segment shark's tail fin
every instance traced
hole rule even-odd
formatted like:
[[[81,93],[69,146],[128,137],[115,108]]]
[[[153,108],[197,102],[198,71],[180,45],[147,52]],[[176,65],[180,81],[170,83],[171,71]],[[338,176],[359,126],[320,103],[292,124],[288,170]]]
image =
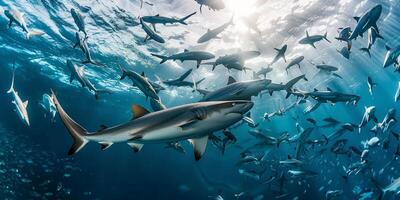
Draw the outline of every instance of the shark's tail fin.
[[[26,35],[27,39],[29,39],[33,37],[34,36],[40,36],[46,34],[42,31],[38,30],[30,30],[32,31],[28,31]]]
[[[370,48],[360,48],[360,51],[366,52],[369,56],[370,57],[371,57]]]
[[[69,150],[68,155],[72,155],[76,153],[80,150],[88,143],[88,139],[86,139],[86,137],[88,133],[84,128],[77,123],[71,118],[69,116],[63,109],[61,105],[60,105],[56,96],[54,92],[52,90],[51,92],[51,96],[62,121],[67,129],[69,133],[72,137],[74,141],[74,142],[70,149]]]
[[[187,16],[180,19],[179,18],[179,23],[186,25],[188,24],[184,21],[186,20],[197,13],[198,12],[193,12],[195,13],[192,13]]]
[[[15,73],[15,69],[13,69],[12,81],[11,84],[10,88],[7,92],[7,93],[11,93],[15,91],[14,89],[14,85]]]
[[[167,61],[168,59],[168,57],[166,56],[164,56],[156,54],[151,53],[151,55],[161,59],[160,64],[161,64]]]
[[[330,43],[332,42],[327,38],[327,32],[325,32],[324,37],[324,39]]]

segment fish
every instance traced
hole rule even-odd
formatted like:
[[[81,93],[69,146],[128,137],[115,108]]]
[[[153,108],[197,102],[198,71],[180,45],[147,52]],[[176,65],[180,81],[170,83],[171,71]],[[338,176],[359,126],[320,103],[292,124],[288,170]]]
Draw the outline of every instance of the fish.
[[[328,40],[327,36],[327,32],[323,35],[312,35],[310,36],[307,30],[306,32],[306,37],[300,40],[299,43],[300,44],[305,44],[310,45],[314,48],[316,48],[315,43],[320,41],[324,39],[325,40],[329,42],[330,44],[330,40]]]
[[[243,115],[253,107],[253,103],[248,101],[223,101],[203,102],[188,104],[151,113],[144,108],[138,105],[132,105],[133,120],[110,128],[103,126],[101,130],[94,132],[89,132],[70,117],[65,111],[59,102],[54,92],[52,90],[52,97],[62,122],[68,131],[74,142],[67,154],[73,155],[80,151],[88,142],[92,141],[101,144],[101,148],[105,150],[115,143],[126,143],[136,152],[140,151],[145,143],[158,143],[177,142],[188,139],[194,148],[195,160],[200,160],[206,149],[209,134],[219,130],[224,129],[234,124],[242,119]]]
[[[140,22],[142,26],[142,28],[146,33],[147,34],[144,40],[144,42],[145,42],[151,39],[159,43],[165,43],[165,40],[158,34],[154,31],[144,22],[142,18],[140,18]]]
[[[398,83],[398,86],[395,93],[394,99],[395,103],[396,101],[397,103],[400,98],[400,80]]]
[[[214,29],[208,29],[206,33],[201,36],[197,41],[197,43],[204,43],[209,41],[213,39],[217,39],[219,38],[218,35],[220,34],[231,25],[233,24],[233,16],[230,21]]]
[[[159,99],[159,97],[156,92],[155,90],[146,77],[144,73],[140,74],[137,73],[131,70],[128,70],[120,66],[119,66],[122,73],[120,80],[124,80],[127,76],[132,82],[134,87],[135,86],[138,87],[143,93],[146,97],[146,98],[150,97],[157,100]]]
[[[362,37],[364,33],[372,27],[379,33],[379,28],[378,30],[377,22],[379,19],[381,15],[382,11],[382,5],[377,5],[365,13],[360,17],[354,17],[354,18],[357,22],[357,23],[348,40],[352,40],[357,39],[358,35]]]
[[[164,25],[169,24],[173,24],[180,23],[178,24],[188,25],[186,22],[186,20],[195,15],[198,12],[194,12],[184,17],[178,19],[169,17],[161,16],[159,14],[152,16],[144,16],[140,18],[145,22],[152,24],[154,31],[156,31],[155,23],[156,24],[162,24]]]
[[[289,63],[286,67],[285,69],[288,75],[288,70],[293,66],[297,65],[300,70],[301,65],[300,67],[300,63],[304,60],[304,56],[299,56],[295,58],[290,62]]]
[[[70,12],[79,31],[83,32],[85,34],[85,38],[89,37],[88,36],[87,32],[86,31],[85,20],[84,20],[85,18],[81,13],[73,8],[71,8]]]
[[[366,124],[372,120],[376,122],[377,123],[378,121],[375,115],[375,113],[376,107],[374,106],[370,106],[368,107],[364,107],[365,111],[362,119],[358,127],[359,129],[359,133],[361,132],[361,128],[366,125]]]
[[[376,82],[375,84],[370,76],[368,76],[367,80],[368,90],[370,95],[372,95],[374,85],[375,86],[376,86]]]
[[[379,33],[374,27],[370,27],[372,28],[368,29],[368,46],[365,48],[360,48],[361,51],[366,52],[369,56],[370,58],[371,56],[370,50],[372,46],[378,38],[383,39],[383,38]]]
[[[197,67],[198,69],[200,65],[203,60],[207,60],[215,58],[216,57],[212,54],[208,52],[200,51],[190,51],[186,49],[185,48],[184,52],[175,54],[170,56],[164,56],[152,53],[151,55],[161,59],[160,64],[161,64],[169,60],[174,60],[172,61],[178,60],[182,61],[181,62],[194,60],[192,61],[197,61]]]
[[[281,49],[275,48],[274,49],[278,52],[276,56],[274,58],[270,64],[271,65],[278,61],[278,60],[282,58],[285,62],[286,63],[285,53],[287,49],[287,45],[285,44]]]
[[[12,79],[10,88],[7,92],[7,93],[12,95],[13,97],[12,104],[14,104],[15,108],[16,111],[21,120],[27,125],[30,126],[30,123],[28,111],[27,109],[29,101],[28,100],[24,101],[23,101],[19,95],[18,91],[16,91],[14,87],[15,73],[15,69],[14,67],[13,72]]]
[[[22,29],[26,34],[26,38],[29,39],[33,37],[34,36],[40,36],[46,34],[42,31],[38,30],[32,30],[28,28],[26,22],[24,18],[24,13],[19,12],[21,11],[16,10],[12,9],[14,10],[4,10],[4,13],[9,20],[8,28],[12,28],[11,27],[13,24],[14,23],[20,27],[22,28]]]
[[[200,11],[202,14],[202,7],[204,6],[208,6],[209,8],[209,10],[215,10],[213,11],[217,10],[217,11],[225,8],[225,4],[223,0],[195,0],[199,5],[200,3]]]
[[[56,109],[53,101],[50,95],[48,94],[44,94],[43,93],[41,102],[39,102],[39,104],[44,110],[45,112],[50,114],[52,120],[54,120],[54,119],[56,115]],[[46,114],[45,115],[46,117]]]

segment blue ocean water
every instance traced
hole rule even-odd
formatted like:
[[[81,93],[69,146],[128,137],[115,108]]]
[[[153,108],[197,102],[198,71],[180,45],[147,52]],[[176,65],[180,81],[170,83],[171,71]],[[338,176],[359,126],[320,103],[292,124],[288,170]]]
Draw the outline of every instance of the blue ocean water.
[[[333,153],[331,147],[334,141],[324,144],[307,144],[302,169],[317,172],[318,176],[297,178],[287,173],[292,167],[278,164],[295,154],[296,143],[283,143],[279,146],[264,146],[250,153],[258,158],[264,157],[260,163],[239,164],[243,151],[259,142],[247,131],[260,129],[270,136],[277,137],[286,130],[291,137],[298,134],[296,124],[306,129],[315,126],[306,119],[311,118],[323,125],[323,118],[332,117],[343,123],[359,124],[364,114],[364,107],[375,106],[377,119],[381,122],[390,108],[400,109],[394,98],[400,77],[393,67],[383,68],[386,46],[395,47],[399,45],[400,1],[290,1],[251,1],[244,3],[239,0],[225,0],[226,8],[214,11],[204,6],[199,12],[199,4],[192,0],[167,0],[147,2],[140,9],[140,1],[119,0],[115,1],[92,0],[88,1],[34,0],[0,0],[1,11],[14,9],[22,12],[29,28],[40,30],[46,34],[28,39],[17,24],[8,29],[8,18],[1,12],[0,23],[1,56],[0,91],[0,199],[294,199],[325,199],[328,191],[340,190],[341,194],[331,199],[377,199],[380,193],[372,178],[382,186],[387,186],[400,176],[399,162],[394,153],[399,142],[390,132],[399,133],[397,123],[388,132],[375,135],[381,140],[377,147],[370,149],[367,163],[359,173],[346,175],[351,165],[360,161],[360,155],[350,152],[350,146],[364,150],[364,143],[375,136],[370,130],[374,125],[372,121],[358,133],[358,129],[341,137],[347,139],[345,154]],[[300,80],[294,87],[306,91],[330,89],[344,93],[357,95],[362,98],[356,105],[336,104],[323,104],[313,112],[305,115],[304,108],[315,103],[312,99],[268,120],[263,120],[264,113],[272,113],[297,102],[298,98],[293,96],[286,98],[286,91],[274,92],[271,97],[267,92],[252,98],[254,104],[250,117],[259,125],[253,129],[245,123],[230,129],[238,139],[235,144],[228,144],[224,153],[210,141],[202,160],[195,161],[191,144],[182,141],[186,154],[165,148],[166,144],[147,144],[136,154],[127,144],[115,144],[102,152],[98,143],[89,143],[75,155],[69,157],[67,153],[73,141],[57,114],[54,122],[39,104],[43,95],[53,89],[63,107],[75,121],[92,131],[98,130],[100,125],[112,126],[131,120],[131,104],[139,104],[151,110],[149,102],[140,90],[132,85],[129,80],[120,81],[120,65],[146,75],[151,81],[173,79],[193,67],[193,73],[186,80],[207,79],[196,87],[212,90],[225,86],[229,75],[240,81],[254,79],[251,70],[257,71],[271,62],[277,52],[272,48],[279,48],[285,44],[289,45],[286,55],[288,61],[302,54],[305,58],[300,69],[295,66],[286,73],[286,64],[282,59],[272,65],[273,71],[265,77],[275,83],[284,83],[304,73],[309,81]],[[246,50],[258,50],[262,55],[246,62],[247,71],[228,70],[220,65],[213,72],[210,66],[202,65],[197,70],[195,62],[169,61],[162,65],[151,53],[166,55],[181,52],[185,49],[207,51],[219,56]],[[378,4],[383,6],[382,14],[377,24],[384,40],[378,39],[371,49],[371,58],[358,49],[367,46],[367,33],[353,41],[349,60],[337,52],[347,43],[335,40],[339,27],[356,26],[353,16],[359,16]],[[110,90],[112,94],[101,94],[97,101],[92,93],[75,81],[71,83],[66,61],[72,59],[78,63],[85,59],[80,50],[74,48],[76,27],[70,12],[71,7],[78,10],[85,18],[89,46],[93,59],[106,66],[85,65],[86,76],[97,88]],[[163,45],[152,41],[143,42],[145,35],[137,17],[158,14],[166,16],[181,17],[197,11],[187,25],[157,25],[158,32],[167,41]],[[158,94],[167,108],[199,101],[203,96],[189,87],[168,87]],[[30,126],[25,125],[19,118],[12,101],[12,96],[7,93],[15,67],[15,87],[23,101],[29,100],[28,109]],[[228,21],[234,15],[234,23],[220,35],[221,39],[212,40],[204,44],[197,44],[197,39],[209,29],[217,27]],[[329,41],[316,42],[316,48],[298,43],[307,30],[310,34],[328,34]],[[312,63],[324,63],[339,67],[338,73],[342,78],[319,73]],[[341,125],[327,128],[315,128],[308,141],[321,140],[338,129]],[[371,77],[376,85],[371,96],[368,91],[367,77]],[[384,199],[399,199],[396,187],[394,192],[385,194]],[[244,170],[261,174],[257,180],[240,172]],[[383,139],[390,137],[389,148],[383,148]]]

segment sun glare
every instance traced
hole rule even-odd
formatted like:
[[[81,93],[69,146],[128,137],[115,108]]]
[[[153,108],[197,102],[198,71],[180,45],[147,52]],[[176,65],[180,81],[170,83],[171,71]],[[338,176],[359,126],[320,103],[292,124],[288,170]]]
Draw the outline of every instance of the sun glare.
[[[257,9],[255,4],[257,0],[227,0],[225,1],[226,5],[226,8],[232,12],[235,16],[236,18],[245,17],[253,14],[256,10]]]

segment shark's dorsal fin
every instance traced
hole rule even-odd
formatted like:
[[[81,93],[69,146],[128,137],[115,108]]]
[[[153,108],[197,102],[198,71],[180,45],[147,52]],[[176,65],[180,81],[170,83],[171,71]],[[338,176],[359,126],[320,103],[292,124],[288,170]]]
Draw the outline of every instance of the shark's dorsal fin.
[[[314,89],[314,92],[318,91],[315,87]]]
[[[307,30],[306,31],[306,37],[309,37],[309,34]]]
[[[133,115],[132,119],[136,119],[141,117],[149,113],[150,112],[146,109],[139,105],[133,104],[135,105],[132,105],[131,109],[132,113],[132,117]]]
[[[333,91],[331,88],[327,87],[327,90],[331,92]]]
[[[392,48],[387,45],[385,45],[385,47],[387,51],[392,50],[390,49]]]
[[[189,139],[189,141],[192,145],[194,149],[195,160],[197,161],[200,160],[205,151],[208,141],[208,135],[204,136],[200,138],[197,138]]]
[[[354,16],[356,17],[352,17],[358,22],[360,18],[361,17]]]
[[[189,52],[189,50],[188,49],[184,49],[184,52]]]
[[[146,76],[144,72],[143,70],[141,73],[142,78],[143,77],[147,77]]]
[[[24,108],[27,108],[28,104],[28,100],[27,100],[24,102],[23,103]]]
[[[287,157],[288,159],[292,159],[292,158],[289,154]]]
[[[159,14],[154,15],[157,16],[157,17],[161,15]]]
[[[229,85],[233,83],[238,82],[231,76],[229,76],[227,85]]]

